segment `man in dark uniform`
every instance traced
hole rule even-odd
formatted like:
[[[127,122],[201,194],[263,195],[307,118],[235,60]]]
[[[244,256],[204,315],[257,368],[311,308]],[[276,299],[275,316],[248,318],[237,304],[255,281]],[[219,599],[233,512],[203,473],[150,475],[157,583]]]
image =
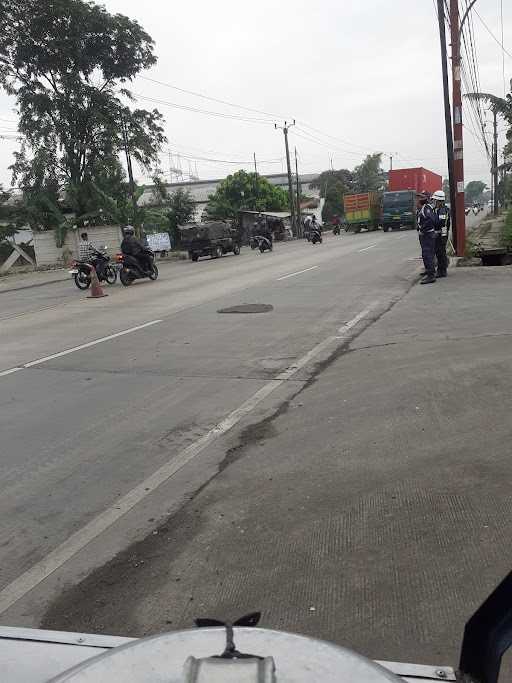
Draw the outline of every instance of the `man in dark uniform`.
[[[141,269],[148,274],[151,272],[151,261],[142,242],[135,238],[134,229],[131,225],[127,225],[123,229],[124,238],[121,243],[121,250],[124,255],[130,256],[136,260],[140,265]]]
[[[434,211],[437,217],[435,233],[436,233],[435,244],[435,253],[437,261],[437,270],[436,277],[441,278],[447,276],[448,260],[446,249],[451,223],[450,211],[445,202],[445,193],[441,190],[435,192],[432,197],[434,204]]]
[[[419,197],[419,207],[417,213],[417,223],[421,248],[423,261],[425,269],[425,274],[421,281],[421,284],[430,284],[436,282],[435,269],[435,229],[437,222],[437,217],[432,206],[429,193],[423,191]]]

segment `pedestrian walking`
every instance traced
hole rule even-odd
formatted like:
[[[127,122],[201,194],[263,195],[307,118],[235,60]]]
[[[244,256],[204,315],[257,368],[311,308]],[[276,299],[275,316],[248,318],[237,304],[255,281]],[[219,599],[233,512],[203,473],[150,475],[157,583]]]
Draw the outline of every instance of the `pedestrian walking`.
[[[447,276],[448,258],[446,250],[451,224],[451,217],[449,208],[445,205],[445,193],[442,191],[436,191],[432,197],[434,204],[434,211],[436,215],[435,242],[435,254],[437,262],[437,268],[436,277],[442,278]]]
[[[426,192],[422,192],[419,197],[419,207],[417,213],[417,224],[425,272],[424,276],[421,281],[421,284],[430,284],[436,282],[435,269],[435,229],[437,221],[437,217],[431,202],[430,195]]]

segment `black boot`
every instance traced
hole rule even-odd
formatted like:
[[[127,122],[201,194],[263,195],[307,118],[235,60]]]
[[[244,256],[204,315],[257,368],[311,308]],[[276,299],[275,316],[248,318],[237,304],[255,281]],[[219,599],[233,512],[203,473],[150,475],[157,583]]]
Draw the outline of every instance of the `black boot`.
[[[437,279],[438,278],[442,278],[447,277],[447,271],[445,270],[438,271],[440,270],[438,270],[436,274]]]
[[[434,275],[428,274],[420,281],[420,284],[424,285],[425,284],[435,283],[436,282],[436,278]]]

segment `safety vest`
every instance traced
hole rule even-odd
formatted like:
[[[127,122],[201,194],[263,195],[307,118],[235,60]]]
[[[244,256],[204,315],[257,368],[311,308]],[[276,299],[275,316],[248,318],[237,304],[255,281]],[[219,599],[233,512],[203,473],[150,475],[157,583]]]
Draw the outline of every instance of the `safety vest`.
[[[438,226],[436,230],[437,233],[444,237],[448,236],[449,231],[451,222],[450,219],[450,212],[447,206],[442,206],[438,208],[437,207],[436,211],[438,219]]]

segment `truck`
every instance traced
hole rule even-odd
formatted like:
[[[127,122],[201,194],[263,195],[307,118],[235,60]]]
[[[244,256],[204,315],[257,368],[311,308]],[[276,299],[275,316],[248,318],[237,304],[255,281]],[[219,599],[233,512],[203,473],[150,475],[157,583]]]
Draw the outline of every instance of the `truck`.
[[[411,229],[416,227],[417,194],[415,190],[400,190],[402,191],[384,192],[382,199],[382,211],[381,222],[383,231],[386,232],[404,227]]]
[[[388,192],[394,192],[408,190],[414,190],[417,194],[425,191],[431,193],[442,189],[442,176],[422,167],[415,168],[395,169],[389,171],[388,176]]]
[[[381,193],[377,192],[368,192],[368,193],[344,195],[344,207],[346,227],[347,232],[359,233],[363,228],[372,231],[379,229],[381,213]]]
[[[201,256],[209,256],[212,258],[218,258],[231,251],[235,255],[240,255],[240,240],[238,231],[232,227],[231,223],[224,221],[209,221],[209,222],[185,224],[179,227],[182,245],[188,252],[189,258],[196,263]]]

